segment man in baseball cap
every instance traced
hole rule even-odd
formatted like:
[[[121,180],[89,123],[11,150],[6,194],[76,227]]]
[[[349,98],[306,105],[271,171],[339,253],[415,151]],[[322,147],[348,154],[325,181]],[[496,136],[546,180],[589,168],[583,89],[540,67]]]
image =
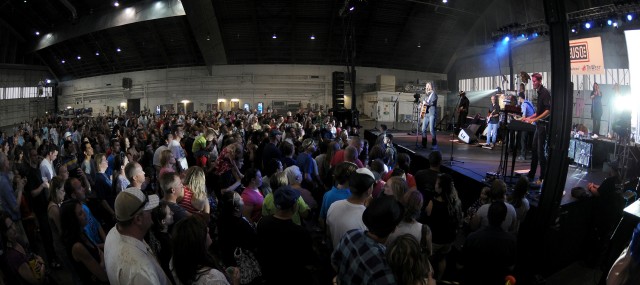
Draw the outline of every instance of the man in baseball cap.
[[[125,189],[116,196],[114,209],[117,222],[116,226],[111,229],[107,235],[105,243],[104,257],[106,269],[110,284],[170,284],[169,280],[153,253],[145,241],[144,237],[152,225],[151,210],[157,207],[159,203],[158,195],[147,195],[140,190],[140,178],[144,179],[144,172],[139,163],[131,162],[125,168],[125,172],[129,178],[133,180],[132,187]]]

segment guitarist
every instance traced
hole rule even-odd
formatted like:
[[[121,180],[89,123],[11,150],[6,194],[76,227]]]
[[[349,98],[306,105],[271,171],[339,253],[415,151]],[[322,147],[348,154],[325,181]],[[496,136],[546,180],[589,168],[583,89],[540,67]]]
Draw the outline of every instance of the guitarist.
[[[464,91],[460,91],[459,96],[460,97],[457,112],[458,110],[458,116],[456,126],[456,133],[463,127],[466,122],[467,117],[469,109],[470,102],[468,98],[467,99],[466,94]]]
[[[425,148],[427,147],[427,126],[429,127],[429,131],[431,135],[432,139],[432,143],[431,150],[438,150],[437,140],[436,135],[435,127],[437,116],[437,101],[438,97],[434,90],[433,91],[432,82],[427,82],[425,88],[426,92],[422,99],[421,114],[421,118],[423,118],[422,127],[421,129],[422,133],[422,147]]]
[[[487,141],[484,147],[492,150],[495,145],[497,138],[499,120],[500,112],[500,106],[497,101],[497,95],[495,95],[490,97],[492,104],[489,110],[489,113],[487,119],[488,128],[487,133]]]

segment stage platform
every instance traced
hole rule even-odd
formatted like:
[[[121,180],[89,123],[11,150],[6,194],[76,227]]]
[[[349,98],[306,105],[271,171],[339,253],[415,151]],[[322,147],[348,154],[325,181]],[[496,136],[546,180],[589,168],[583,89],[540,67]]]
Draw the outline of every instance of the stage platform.
[[[467,144],[459,140],[449,132],[439,131],[437,135],[439,148],[443,158],[443,166],[445,170],[455,172],[479,183],[487,184],[487,172],[495,173],[499,172],[500,161],[503,150],[502,146],[498,145],[492,149],[486,149],[476,144]],[[570,165],[564,190],[565,190],[561,205],[575,201],[570,194],[572,188],[578,186],[586,187],[587,183],[592,182],[599,184],[606,178],[608,173],[604,173],[601,169],[593,169]],[[406,151],[425,159],[413,159],[412,166],[414,172],[429,166],[425,163],[431,150],[421,148],[421,139],[402,131],[390,131],[395,136],[393,140],[400,152]],[[514,175],[522,174],[526,175],[530,169],[531,153],[529,152],[525,161],[515,161]],[[528,197],[535,203],[539,195],[539,191],[530,191]],[[377,136],[377,131],[367,131],[365,135],[367,139]],[[510,154],[507,169],[507,175],[511,175],[511,156]],[[480,187],[471,195],[464,195],[470,197],[475,197],[479,196]],[[536,177],[540,174],[539,168]],[[429,147],[431,142],[429,136]],[[450,158],[454,160],[451,164]]]

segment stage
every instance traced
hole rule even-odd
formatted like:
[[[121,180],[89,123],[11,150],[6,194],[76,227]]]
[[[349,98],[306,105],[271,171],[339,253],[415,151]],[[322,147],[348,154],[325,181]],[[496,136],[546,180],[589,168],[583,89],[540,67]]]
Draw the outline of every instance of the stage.
[[[477,144],[467,144],[452,136],[452,132],[437,131],[439,149],[442,154],[444,171],[458,174],[477,182],[473,188],[471,193],[459,193],[469,198],[478,197],[482,184],[488,185],[487,173],[499,173],[500,159],[504,151],[502,145],[497,145],[492,149],[486,149]],[[592,169],[570,164],[564,190],[564,194],[561,204],[567,204],[576,200],[571,197],[570,190],[574,187],[579,186],[586,187],[587,183],[592,182],[599,184],[607,177],[608,173],[603,172],[601,167]],[[426,160],[431,150],[421,148],[421,138],[401,131],[390,131],[393,136],[393,140],[397,147],[398,151],[413,153],[412,162],[412,171],[427,168]],[[514,175],[527,174],[530,168],[531,151],[529,151],[525,161],[516,160],[514,166]],[[535,204],[540,194],[539,190],[531,190],[527,196]],[[512,156],[510,152],[506,175],[511,176]],[[367,139],[377,136],[378,132],[367,131],[365,135]],[[539,168],[536,174],[536,180],[540,173]],[[430,135],[428,140],[430,148],[431,140]],[[504,179],[511,180],[515,183],[516,179]],[[481,138],[480,143],[486,142]],[[474,201],[464,201],[469,203]]]

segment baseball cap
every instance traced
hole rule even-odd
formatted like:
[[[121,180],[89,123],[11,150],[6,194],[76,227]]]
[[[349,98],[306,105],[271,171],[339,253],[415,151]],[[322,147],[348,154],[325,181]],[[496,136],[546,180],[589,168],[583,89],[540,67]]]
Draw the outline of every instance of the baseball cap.
[[[64,137],[65,138],[70,137],[72,135],[71,132],[67,132],[69,131],[65,132]]]
[[[306,150],[307,148],[313,144],[315,144],[314,140],[310,138],[308,138],[304,140],[302,144],[302,148]]]
[[[279,130],[275,129],[273,130],[271,130],[269,135],[270,137],[274,137],[278,135],[282,135],[282,134]]]
[[[376,180],[375,176],[373,172],[367,168],[358,168],[356,171],[356,173],[360,174],[364,174],[369,176],[373,179]]]
[[[130,220],[134,217],[136,213],[142,210],[151,210],[157,207],[159,203],[159,197],[156,195],[145,195],[139,188],[130,187],[118,194],[115,200],[114,210],[118,221],[122,222]]]
[[[275,191],[274,196],[274,202],[275,206],[279,209],[284,210],[292,208],[297,201],[300,196],[300,193],[289,186],[282,186]]]

